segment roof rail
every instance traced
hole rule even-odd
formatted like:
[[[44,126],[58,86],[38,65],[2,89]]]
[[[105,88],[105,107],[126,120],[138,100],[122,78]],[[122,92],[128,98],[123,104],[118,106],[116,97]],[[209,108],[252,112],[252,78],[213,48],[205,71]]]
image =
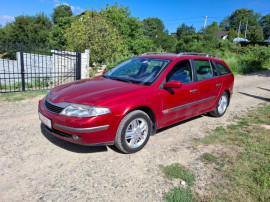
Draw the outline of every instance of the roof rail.
[[[206,53],[190,52],[182,52],[178,54],[177,55],[177,56],[192,55],[198,55],[199,56],[200,55],[208,57],[219,58],[215,55]]]
[[[171,53],[159,52],[148,52],[141,54],[144,55],[148,55],[161,54],[169,54]]]

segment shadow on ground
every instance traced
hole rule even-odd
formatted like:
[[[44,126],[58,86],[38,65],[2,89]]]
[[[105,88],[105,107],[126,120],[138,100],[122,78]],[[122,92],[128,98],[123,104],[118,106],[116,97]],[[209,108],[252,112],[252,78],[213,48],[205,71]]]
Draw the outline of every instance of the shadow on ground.
[[[265,101],[270,102],[270,99],[268,98],[263,97],[249,94],[247,93],[241,92],[237,92],[243,95],[251,97],[257,99]]]
[[[156,134],[160,133],[171,128],[175,127],[188,122],[201,118],[204,116],[209,116],[206,114],[202,114],[204,115],[200,115],[186,120],[179,122],[176,123],[165,127],[158,130],[157,129],[157,133]]]
[[[270,91],[270,89],[263,88],[261,87],[256,87],[262,90],[269,91]]]

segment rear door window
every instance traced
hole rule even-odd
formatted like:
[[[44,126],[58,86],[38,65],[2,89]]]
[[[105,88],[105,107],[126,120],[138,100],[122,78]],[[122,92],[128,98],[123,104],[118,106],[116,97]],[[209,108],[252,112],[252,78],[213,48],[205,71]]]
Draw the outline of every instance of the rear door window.
[[[217,62],[216,63],[217,65],[221,75],[222,75],[226,74],[231,73],[229,69],[225,66]]]
[[[211,64],[209,60],[196,60],[195,58],[194,62],[197,74],[197,80],[200,81],[212,78],[217,76],[218,75],[216,70],[212,64]]]

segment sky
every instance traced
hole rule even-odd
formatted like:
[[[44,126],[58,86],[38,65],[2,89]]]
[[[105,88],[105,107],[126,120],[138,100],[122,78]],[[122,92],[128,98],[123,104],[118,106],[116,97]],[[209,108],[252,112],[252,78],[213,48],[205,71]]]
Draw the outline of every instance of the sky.
[[[245,8],[254,10],[254,12],[264,15],[270,14],[270,0],[228,0],[224,1],[216,0],[218,1],[210,0],[135,0],[118,0],[118,4],[129,7],[132,17],[137,17],[141,20],[150,17],[159,17],[164,23],[166,28],[170,33],[175,32],[177,28],[183,23],[194,26],[198,31],[202,28],[205,20],[205,16],[208,16],[207,21],[207,25],[211,24],[214,21],[220,22],[221,20],[230,15],[237,9]],[[3,27],[8,22],[12,22],[16,16],[23,15],[34,15],[43,11],[46,15],[51,16],[53,10],[56,6],[64,3],[70,5],[75,15],[87,9],[94,10],[99,10],[107,4],[113,5],[117,0],[79,0],[80,1],[72,0],[0,0],[0,23]]]

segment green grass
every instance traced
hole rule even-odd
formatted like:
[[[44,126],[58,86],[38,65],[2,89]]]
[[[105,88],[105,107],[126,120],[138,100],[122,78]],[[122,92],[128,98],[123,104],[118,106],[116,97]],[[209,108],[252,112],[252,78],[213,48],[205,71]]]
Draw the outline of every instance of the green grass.
[[[168,179],[175,179],[175,178],[184,180],[189,186],[192,186],[195,179],[195,175],[191,173],[185,168],[183,167],[179,164],[171,164],[173,165],[165,166],[160,166],[163,172]]]
[[[220,144],[230,152],[235,154],[235,158],[230,158],[230,163],[218,174],[223,176],[224,182],[216,184],[217,191],[216,189],[213,194],[214,198],[223,201],[270,201],[270,130],[264,128],[262,125],[270,125],[270,105],[263,105],[256,109],[249,111],[245,117],[238,117],[233,120],[237,123],[225,127],[219,127],[214,131],[212,135],[208,136],[201,140],[197,141],[203,144]],[[207,153],[202,155],[203,162],[219,165],[224,163],[224,158],[210,153]],[[224,156],[229,155],[225,153]]]
[[[164,195],[164,199],[169,202],[192,202],[196,201],[192,192],[190,189],[191,188],[187,188],[175,187],[169,192]]]
[[[44,95],[49,91],[47,90],[40,90],[36,91],[32,91],[20,92],[8,93],[4,93],[0,94],[0,103],[7,102],[12,102],[19,101],[31,98],[36,97],[40,95]]]
[[[190,187],[194,185],[195,177],[195,175],[191,173],[185,168],[179,164],[171,164],[173,165],[164,166],[160,165],[160,167],[165,175],[167,179],[180,179],[186,182],[188,186],[189,187],[183,188],[185,187],[175,187],[173,188],[168,192],[164,194],[164,200],[170,202],[190,202],[195,201],[193,192],[191,191]]]

